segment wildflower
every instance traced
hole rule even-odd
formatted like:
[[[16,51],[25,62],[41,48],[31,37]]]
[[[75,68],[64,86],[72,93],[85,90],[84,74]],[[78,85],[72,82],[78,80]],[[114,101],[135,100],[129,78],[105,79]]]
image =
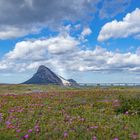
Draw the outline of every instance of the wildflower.
[[[34,128],[36,132],[40,132],[40,128],[37,124]]]
[[[84,118],[80,118],[80,121],[85,121],[85,119]]]
[[[115,107],[120,106],[120,104],[119,100],[114,100],[113,103],[114,108]]]
[[[10,121],[6,121],[6,124],[7,126],[11,124],[11,122]]]
[[[2,122],[3,116],[2,112],[1,114],[0,112],[0,122]]]
[[[93,129],[97,129],[99,127],[97,126],[92,126],[89,128]]]
[[[97,137],[95,136],[93,136],[92,140],[97,140]]]
[[[64,137],[67,137],[68,135],[68,133],[66,132],[64,132]]]
[[[131,136],[133,140],[138,139],[138,134],[137,133],[133,133],[132,136]]]
[[[31,129],[29,129],[28,132],[30,133],[34,130]]]
[[[119,140],[119,138],[115,137],[117,138],[112,139],[115,140]]]
[[[13,125],[8,121],[7,124],[7,128],[8,128],[12,129],[16,127]]]
[[[127,115],[130,113],[127,111],[124,113]]]
[[[18,129],[17,128],[16,132],[20,132],[22,130]]]
[[[30,138],[29,137],[29,135],[27,134],[23,137],[26,139]]]

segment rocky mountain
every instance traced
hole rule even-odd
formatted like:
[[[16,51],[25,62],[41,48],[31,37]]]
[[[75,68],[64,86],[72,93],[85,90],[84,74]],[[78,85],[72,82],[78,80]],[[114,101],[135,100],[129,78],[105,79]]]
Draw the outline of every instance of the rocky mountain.
[[[32,78],[31,78],[22,84],[53,84],[57,85],[70,86],[77,86],[78,84],[73,79],[67,80],[51,71],[51,70],[43,65],[41,65],[38,69],[36,73],[34,74]]]

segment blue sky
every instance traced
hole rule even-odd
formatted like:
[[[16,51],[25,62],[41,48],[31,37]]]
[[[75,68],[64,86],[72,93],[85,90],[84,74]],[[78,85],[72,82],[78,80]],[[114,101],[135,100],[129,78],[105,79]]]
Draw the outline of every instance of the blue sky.
[[[73,78],[79,82],[90,83],[110,83],[114,82],[139,83],[140,79],[140,11],[140,1],[138,0],[83,0],[60,0],[59,2],[55,0],[25,0],[21,1],[15,0],[11,1],[0,0],[0,78],[0,83],[20,83],[30,78],[40,65],[44,65],[50,68],[55,72],[65,78]]]

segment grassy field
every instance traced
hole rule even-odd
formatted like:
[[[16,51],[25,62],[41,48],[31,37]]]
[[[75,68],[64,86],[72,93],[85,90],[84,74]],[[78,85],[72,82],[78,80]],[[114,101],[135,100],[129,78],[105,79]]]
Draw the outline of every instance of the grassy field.
[[[81,88],[67,88],[55,86],[23,85],[0,85],[0,140],[23,140],[27,139],[32,140],[85,140],[140,140],[140,88],[128,87],[123,87],[97,88],[93,87]]]

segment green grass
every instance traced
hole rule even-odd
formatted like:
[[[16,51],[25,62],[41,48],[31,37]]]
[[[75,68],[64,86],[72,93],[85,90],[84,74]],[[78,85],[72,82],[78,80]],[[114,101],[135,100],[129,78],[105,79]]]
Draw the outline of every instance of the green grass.
[[[62,139],[73,140],[112,140],[116,138],[120,140],[136,140],[140,139],[140,114],[135,112],[139,112],[140,90],[139,88],[126,88],[114,87],[106,89],[97,88],[93,87],[83,88],[71,88],[73,87],[66,88],[57,86],[26,85],[1,85],[0,88],[0,140],[17,140],[21,139],[38,140],[64,140]]]

